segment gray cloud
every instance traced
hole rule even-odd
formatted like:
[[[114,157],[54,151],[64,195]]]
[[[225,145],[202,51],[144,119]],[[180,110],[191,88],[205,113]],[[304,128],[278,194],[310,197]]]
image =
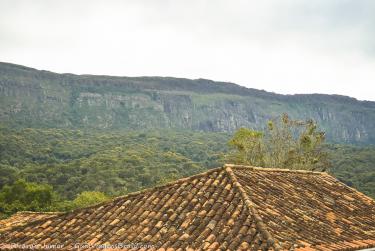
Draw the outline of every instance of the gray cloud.
[[[284,93],[334,93],[351,95],[361,99],[375,100],[375,91],[373,85],[375,78],[374,66],[375,36],[375,2],[371,0],[270,0],[266,1],[232,0],[128,0],[124,1],[74,0],[59,1],[37,0],[0,0],[0,60],[61,72],[125,75],[133,76],[142,75],[164,75],[193,78],[210,78],[216,80],[232,81],[246,86]]]

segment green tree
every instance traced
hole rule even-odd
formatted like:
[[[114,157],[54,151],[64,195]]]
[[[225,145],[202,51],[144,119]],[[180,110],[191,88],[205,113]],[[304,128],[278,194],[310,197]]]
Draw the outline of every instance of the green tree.
[[[244,128],[240,128],[229,142],[232,150],[227,156],[227,161],[234,163],[274,168],[304,169],[307,170],[326,170],[330,165],[328,153],[324,147],[325,136],[324,132],[318,130],[317,124],[312,120],[301,121],[293,120],[285,113],[279,118],[269,121],[263,133],[261,132]]]
[[[30,183],[23,180],[18,180],[11,185],[5,185],[0,192],[0,212],[5,215],[9,215],[18,211],[50,211],[56,198],[56,197],[51,186],[44,184]]]
[[[233,137],[229,142],[229,145],[235,150],[230,153],[229,158],[231,162],[242,164],[250,164],[256,166],[265,166],[265,160],[263,140],[264,136],[262,132],[261,132],[246,128],[239,128],[235,133]]]
[[[4,185],[13,183],[17,178],[18,172],[18,170],[14,167],[8,165],[2,164],[0,164],[0,190]]]
[[[89,206],[103,202],[109,199],[104,193],[95,191],[85,191],[81,193],[77,195],[77,196],[73,201],[73,207],[76,208],[86,207]]]

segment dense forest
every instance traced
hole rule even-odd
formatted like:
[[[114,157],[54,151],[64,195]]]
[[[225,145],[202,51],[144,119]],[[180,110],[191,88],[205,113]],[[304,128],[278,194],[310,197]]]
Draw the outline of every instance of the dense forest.
[[[146,131],[91,131],[62,129],[10,129],[6,127],[0,127],[0,213],[7,214],[20,210],[67,210],[104,200],[110,197],[121,195],[201,172],[210,168],[221,166],[225,161],[225,156],[228,151],[228,142],[232,135],[228,133],[214,133],[170,130]],[[327,145],[333,167],[329,172],[348,185],[354,187],[370,196],[375,197],[375,147],[367,147],[336,145]]]

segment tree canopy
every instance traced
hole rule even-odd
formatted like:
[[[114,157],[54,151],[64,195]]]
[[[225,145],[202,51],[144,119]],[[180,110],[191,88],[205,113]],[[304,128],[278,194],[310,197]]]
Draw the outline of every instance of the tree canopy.
[[[232,149],[227,156],[227,160],[233,163],[264,167],[275,168],[302,169],[309,170],[319,170],[323,171],[328,169],[331,165],[329,161],[328,151],[324,147],[325,133],[319,130],[317,124],[312,120],[301,121],[293,120],[286,114],[276,119],[269,121],[263,132],[258,131],[246,128],[241,128],[236,131],[232,139],[230,139],[229,144]]]
[[[15,182],[11,185],[6,185],[1,189],[0,194],[0,214],[8,215],[14,213],[18,211],[50,211],[56,196],[53,191],[52,186],[45,184],[29,183],[24,180],[20,179]]]
[[[269,160],[272,155],[268,154],[262,157],[251,155],[247,149],[264,151],[270,146],[271,132],[277,134],[281,117],[267,124],[262,132],[249,129],[241,129],[234,134],[168,130],[150,131],[115,131],[111,132],[90,130],[46,129],[29,128],[20,130],[0,127],[0,215],[6,211],[8,215],[17,211],[65,211],[90,204],[83,201],[90,201],[94,204],[102,201],[103,196],[96,196],[98,191],[109,198],[165,183],[169,181],[199,173],[211,168],[222,166],[226,162],[265,166],[264,162]],[[371,146],[358,146],[325,144],[323,134],[317,142],[315,136],[321,133],[317,126],[308,131],[306,126],[297,126],[299,134],[292,130],[293,139],[300,139],[301,132],[307,132],[309,139],[304,138],[302,143],[308,142],[312,147],[299,148],[294,156],[299,156],[297,153],[308,153],[306,160],[313,160],[318,153],[324,153],[318,163],[311,161],[307,164],[316,170],[323,170],[325,161],[332,162],[331,174],[347,184],[375,198],[375,148]],[[23,192],[28,194],[28,187],[34,187],[34,193],[50,193],[51,200],[31,202],[20,198],[26,196],[20,194],[5,203],[5,198],[19,189],[11,186],[24,186]],[[272,167],[301,168],[284,161],[282,166],[272,162]],[[86,199],[89,194],[98,199]],[[83,196],[82,198],[73,203],[77,196]],[[251,141],[243,140],[250,135]],[[239,154],[244,152],[249,153],[241,156]],[[231,145],[226,144],[232,138]],[[25,181],[34,185],[25,185]]]

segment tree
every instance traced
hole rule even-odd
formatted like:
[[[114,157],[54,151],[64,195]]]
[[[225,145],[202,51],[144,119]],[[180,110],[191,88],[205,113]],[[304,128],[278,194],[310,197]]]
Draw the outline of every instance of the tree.
[[[235,149],[230,153],[229,158],[232,162],[242,164],[248,164],[256,166],[263,166],[265,165],[263,140],[264,136],[262,132],[261,132],[246,128],[239,128],[235,133],[233,137],[229,142],[229,145]]]
[[[17,168],[4,164],[0,164],[0,190],[4,185],[13,183],[17,178],[18,172]]]
[[[310,170],[319,170],[324,171],[330,167],[330,163],[328,159],[328,152],[324,147],[325,133],[318,130],[317,124],[312,120],[301,121],[293,120],[285,113],[281,117],[269,121],[263,133],[261,132],[245,128],[240,128],[229,142],[233,150],[227,155],[227,161],[238,164],[276,168],[301,169]]]
[[[44,184],[29,183],[24,180],[18,180],[11,185],[5,185],[0,192],[0,212],[5,215],[9,215],[18,211],[50,211],[52,207],[56,197],[51,186]]]
[[[73,206],[74,208],[78,208],[90,206],[108,200],[108,198],[104,193],[95,191],[85,191],[81,193],[77,195],[77,196],[73,201]]]

